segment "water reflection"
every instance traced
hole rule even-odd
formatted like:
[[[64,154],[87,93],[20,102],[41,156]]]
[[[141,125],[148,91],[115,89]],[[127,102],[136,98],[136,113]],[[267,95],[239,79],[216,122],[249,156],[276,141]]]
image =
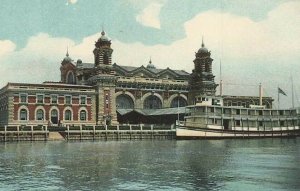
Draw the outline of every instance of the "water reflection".
[[[254,139],[252,140],[208,140],[186,141],[118,141],[96,142],[29,142],[0,144],[0,190],[26,190],[35,188],[39,190],[156,190],[266,190],[290,190],[300,188],[297,177],[300,172],[300,162],[299,139]]]

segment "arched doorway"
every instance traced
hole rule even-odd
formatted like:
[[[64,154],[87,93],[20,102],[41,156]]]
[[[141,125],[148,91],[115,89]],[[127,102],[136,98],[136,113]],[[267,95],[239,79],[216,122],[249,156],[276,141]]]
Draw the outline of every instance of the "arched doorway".
[[[162,103],[160,99],[156,96],[155,95],[151,95],[147,97],[144,101],[144,109],[158,109],[162,108]]]
[[[116,100],[117,108],[120,109],[133,109],[134,107],[134,103],[132,99],[129,95],[124,94],[120,94],[122,95],[117,96]]]
[[[180,107],[185,107],[187,104],[187,102],[183,97],[179,96],[177,97],[175,97],[172,101],[170,106],[171,108]]]
[[[51,118],[51,123],[57,125],[58,123],[58,111],[56,109],[52,109],[54,110],[51,110],[51,117],[50,120]]]

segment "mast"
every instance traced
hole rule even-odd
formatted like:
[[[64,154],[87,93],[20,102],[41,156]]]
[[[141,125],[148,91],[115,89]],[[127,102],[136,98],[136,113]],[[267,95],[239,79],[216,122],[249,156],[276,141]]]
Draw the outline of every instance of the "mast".
[[[279,84],[277,89],[278,95],[278,109],[280,109],[280,105],[279,96]]]
[[[261,83],[259,85],[259,105],[262,106],[263,105],[262,101],[263,91]]]
[[[223,90],[223,86],[222,77],[222,73],[221,60],[220,61],[220,69],[219,67],[220,71],[220,96],[222,96]]]
[[[293,78],[291,75],[292,88],[292,108],[294,108],[294,87],[293,82]]]

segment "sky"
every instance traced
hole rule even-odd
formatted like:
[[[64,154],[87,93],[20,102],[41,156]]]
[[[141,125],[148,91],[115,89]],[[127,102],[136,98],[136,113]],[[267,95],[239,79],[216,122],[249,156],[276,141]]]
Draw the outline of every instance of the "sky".
[[[15,0],[1,0],[0,25],[0,87],[4,86],[9,82],[41,83],[45,81],[60,81],[60,75],[59,68],[68,48],[70,56],[74,61],[81,59],[85,62],[93,63],[93,55],[94,43],[100,36],[103,29],[111,40],[113,49],[112,62],[120,65],[131,66],[147,65],[150,57],[157,68],[167,68],[183,70],[191,72],[194,66],[195,53],[201,46],[202,36],[206,47],[210,50],[213,60],[213,70],[216,82],[220,81],[220,62],[222,66],[222,75],[224,94],[231,95],[245,95],[258,96],[259,82],[263,85],[264,96],[272,96],[277,108],[277,88],[279,87],[285,91],[287,96],[280,95],[281,107],[292,107],[292,80],[294,86],[295,106],[300,106],[300,0],[160,0]]]

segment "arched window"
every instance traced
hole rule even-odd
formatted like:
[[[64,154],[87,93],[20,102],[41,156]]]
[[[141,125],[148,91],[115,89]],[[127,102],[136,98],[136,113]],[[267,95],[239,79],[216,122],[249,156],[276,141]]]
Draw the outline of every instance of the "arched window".
[[[177,107],[185,107],[187,105],[187,101],[182,97],[178,96],[179,97],[174,98],[171,103],[171,106],[172,108]]]
[[[75,84],[75,80],[74,73],[73,72],[69,72],[67,76],[67,83],[70,84]]]
[[[18,119],[23,120],[27,120],[27,110],[25,109],[21,109],[20,112],[20,118]]]
[[[156,96],[155,95],[151,95],[147,97],[144,102],[144,109],[158,109],[162,108],[162,103],[160,99]]]
[[[44,120],[44,111],[42,109],[38,109],[36,112],[36,120]]]
[[[54,108],[51,112],[51,122],[54,124],[58,124],[58,111],[55,109]]]
[[[104,54],[103,57],[103,63],[107,65],[109,65],[109,58],[107,54]]]
[[[87,115],[85,110],[81,110],[80,113],[80,121],[86,121],[87,116],[85,115]]]
[[[70,110],[66,110],[65,113],[65,117],[64,115],[65,119],[63,120],[70,121],[71,120],[72,112]]]
[[[133,109],[134,107],[134,103],[131,97],[125,94],[120,94],[122,95],[117,96],[116,101],[118,110],[119,109]]]

